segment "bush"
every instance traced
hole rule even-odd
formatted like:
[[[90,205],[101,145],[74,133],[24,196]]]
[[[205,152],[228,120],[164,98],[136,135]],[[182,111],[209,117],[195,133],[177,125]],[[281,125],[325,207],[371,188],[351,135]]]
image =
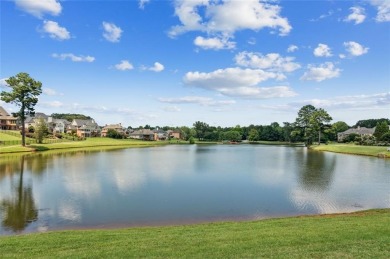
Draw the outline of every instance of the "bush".
[[[189,144],[195,144],[195,140],[194,137],[190,137],[189,140]]]

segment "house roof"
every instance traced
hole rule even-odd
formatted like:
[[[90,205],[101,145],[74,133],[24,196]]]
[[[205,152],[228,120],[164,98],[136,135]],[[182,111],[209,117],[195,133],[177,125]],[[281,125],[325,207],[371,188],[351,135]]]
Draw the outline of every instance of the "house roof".
[[[123,128],[121,124],[110,124],[103,127],[106,129],[122,129]]]
[[[142,130],[137,130],[131,133],[130,135],[154,135],[154,132],[152,130],[148,129],[140,129]]]
[[[375,131],[375,127],[373,128],[360,127],[358,128],[351,128],[343,132],[340,133],[343,134],[351,134],[353,133],[362,135],[366,135],[373,134]]]

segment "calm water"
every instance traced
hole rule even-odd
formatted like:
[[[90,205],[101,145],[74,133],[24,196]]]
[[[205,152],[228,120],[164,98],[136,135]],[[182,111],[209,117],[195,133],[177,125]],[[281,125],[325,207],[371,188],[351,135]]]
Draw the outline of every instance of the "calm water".
[[[43,231],[58,229],[96,228],[149,225],[180,224],[224,220],[241,220],[294,215],[345,212],[374,208],[390,208],[390,160],[358,156],[308,151],[302,147],[264,146],[258,145],[221,145],[199,146],[179,145],[173,146],[94,152],[77,152],[52,155],[33,155],[22,157],[0,157],[0,234],[4,235],[17,233]]]

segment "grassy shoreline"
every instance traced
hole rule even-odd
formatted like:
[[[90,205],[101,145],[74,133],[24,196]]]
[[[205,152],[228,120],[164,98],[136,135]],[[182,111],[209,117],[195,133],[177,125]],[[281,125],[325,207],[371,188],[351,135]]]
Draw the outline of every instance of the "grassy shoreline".
[[[91,258],[102,257],[106,258],[151,257],[176,258],[180,257],[201,258],[251,258],[255,257],[310,258],[316,257],[325,258],[390,258],[390,209],[379,209],[343,214],[337,214],[271,219],[257,221],[212,223],[180,226],[156,227],[142,227],[126,229],[106,230],[85,230],[63,231],[0,237],[0,250],[3,258],[47,258],[60,257]]]
[[[314,146],[309,147],[313,150],[318,151],[325,151],[330,152],[347,154],[356,155],[371,156],[383,158],[390,158],[390,153],[388,150],[387,152],[387,147],[379,146],[365,146],[350,144],[340,144],[336,143],[338,144],[333,144]]]

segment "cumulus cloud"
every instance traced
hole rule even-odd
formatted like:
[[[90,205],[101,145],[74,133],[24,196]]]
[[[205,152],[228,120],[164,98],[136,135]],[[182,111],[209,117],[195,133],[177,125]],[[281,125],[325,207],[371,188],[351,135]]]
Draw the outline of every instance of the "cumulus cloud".
[[[15,0],[15,3],[17,7],[26,12],[38,18],[42,18],[44,14],[49,13],[47,14],[53,15],[55,16],[60,14],[62,10],[62,7],[58,0],[38,0],[40,1],[34,0]]]
[[[363,46],[356,42],[350,41],[348,42],[344,42],[344,46],[346,47],[346,50],[350,55],[355,56],[360,56],[367,53],[369,49],[369,48]]]
[[[319,107],[332,109],[347,109],[362,108],[364,109],[381,107],[382,106],[386,106],[390,105],[390,92],[383,93],[379,93],[367,95],[362,95],[340,96],[336,96],[331,99],[314,99],[306,100],[289,104],[295,107],[300,107],[304,104],[310,104],[314,106]]]
[[[249,29],[252,30],[260,30],[264,28],[269,28],[279,30],[279,35],[286,35],[290,32],[292,28],[287,19],[280,15],[281,8],[277,5],[267,2],[261,2],[257,0],[248,0],[244,1],[226,0],[221,1],[205,0],[175,0],[175,14],[179,19],[181,24],[171,28],[169,35],[173,37],[189,31],[199,31],[206,32],[210,34],[220,34],[231,37],[236,31]],[[201,11],[204,10],[204,15]]]
[[[151,67],[145,66],[143,65],[139,68],[142,70],[147,70],[156,72],[160,72],[164,70],[165,69],[164,65],[158,62],[155,62],[153,66]]]
[[[58,93],[56,90],[49,88],[43,87],[45,88],[42,88],[43,95],[44,94],[50,96],[54,96],[63,95],[62,93]]]
[[[115,65],[115,69],[123,71],[130,70],[134,69],[133,65],[127,60],[121,60],[121,62],[120,63]]]
[[[224,106],[231,105],[236,103],[236,101],[232,100],[215,100],[211,98],[207,97],[195,96],[183,96],[185,97],[173,98],[160,98],[158,99],[160,102],[174,104],[198,104],[204,106]]]
[[[318,44],[317,48],[314,49],[313,54],[317,57],[328,57],[332,56],[331,49],[325,44],[319,43],[321,44]]]
[[[165,110],[163,111],[172,112],[180,112],[181,110],[179,107],[175,106],[167,106],[163,108]]]
[[[256,86],[261,82],[271,79],[278,79],[279,75],[277,73],[269,72],[259,69],[225,68],[227,69],[219,69],[209,73],[199,72],[188,72],[183,79],[184,83],[192,86],[215,91],[223,95],[237,97],[258,99],[259,98],[289,97],[297,95],[289,87],[283,86],[270,87],[266,88],[266,87],[261,88]]]
[[[149,3],[151,1],[149,0],[139,0],[139,7],[140,9],[144,9],[145,5]]]
[[[230,41],[226,38],[220,38],[216,37],[206,38],[199,36],[194,40],[194,43],[195,45],[204,49],[212,49],[216,50],[225,49],[231,49],[235,48],[235,42]]]
[[[117,26],[113,23],[105,22],[103,22],[103,30],[104,28],[103,36],[107,41],[114,42],[119,42],[121,36],[123,31],[122,30],[121,28]]]
[[[55,108],[62,107],[65,105],[62,102],[58,101],[53,101],[49,102],[39,102],[39,104],[38,105],[42,107]]]
[[[371,0],[370,3],[377,8],[377,12],[376,21],[379,22],[389,22],[390,20],[390,1],[386,0]]]
[[[364,22],[364,21],[366,17],[365,13],[365,9],[361,7],[351,7],[350,10],[351,10],[351,14],[348,15],[344,20],[344,21],[349,22],[355,22],[355,25]]]
[[[291,72],[296,70],[300,68],[300,64],[293,62],[295,58],[293,57],[283,57],[277,53],[271,53],[264,55],[258,53],[248,52],[244,51],[239,53],[235,56],[235,60],[236,64],[241,66],[253,68],[265,69],[270,71],[285,72]]]
[[[56,39],[59,40],[65,40],[70,39],[70,35],[69,31],[65,28],[60,26],[57,22],[51,21],[47,21],[47,20],[43,22],[43,30],[44,32],[49,34],[50,38]]]
[[[4,78],[0,79],[0,88],[4,88],[4,90],[7,86],[8,88],[8,83],[5,81],[9,78]]]
[[[302,80],[311,81],[315,81],[320,82],[324,80],[339,77],[341,70],[335,67],[335,65],[331,62],[325,62],[325,63],[318,66],[310,65],[308,65],[308,69],[300,79]]]
[[[51,57],[56,58],[62,60],[70,59],[71,61],[76,62],[88,62],[90,63],[95,61],[95,58],[91,56],[77,56],[71,53],[65,53],[59,54],[55,53],[51,55],[53,56]]]
[[[287,49],[287,52],[291,53],[297,51],[299,49],[298,46],[294,45],[290,45]]]

